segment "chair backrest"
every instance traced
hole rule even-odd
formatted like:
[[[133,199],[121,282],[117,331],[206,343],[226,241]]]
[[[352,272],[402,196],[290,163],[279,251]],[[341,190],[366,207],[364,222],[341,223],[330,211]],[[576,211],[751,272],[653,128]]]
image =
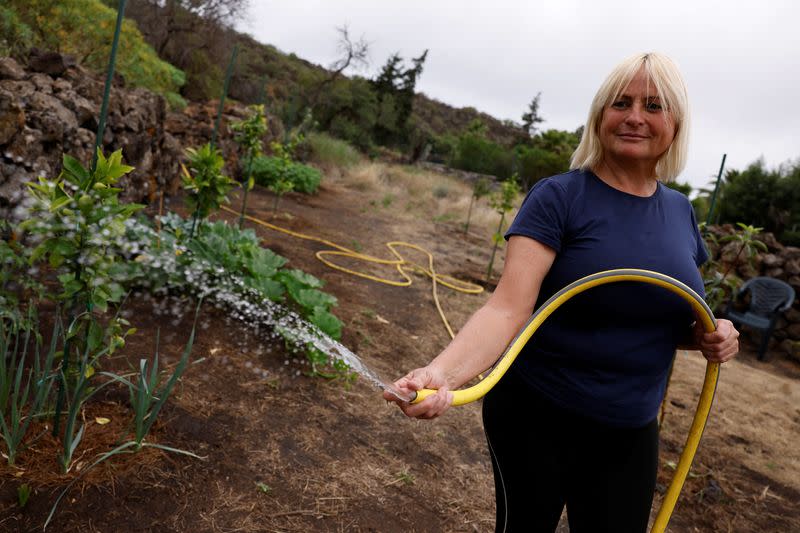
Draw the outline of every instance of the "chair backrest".
[[[790,285],[778,279],[767,277],[755,277],[747,281],[740,289],[740,295],[749,289],[751,295],[750,304],[750,311],[763,316],[768,316],[777,311],[788,309],[793,303],[795,296],[795,291]]]

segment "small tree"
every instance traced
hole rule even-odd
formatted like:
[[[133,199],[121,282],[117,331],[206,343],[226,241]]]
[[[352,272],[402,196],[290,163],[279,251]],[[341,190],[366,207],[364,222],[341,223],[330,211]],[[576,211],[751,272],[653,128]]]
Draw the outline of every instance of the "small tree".
[[[299,136],[286,143],[273,142],[271,146],[274,157],[278,160],[279,168],[275,179],[268,185],[268,189],[275,194],[275,198],[273,206],[273,214],[277,214],[278,204],[283,195],[294,190],[294,183],[289,175],[289,170],[292,164],[292,157],[297,143],[302,141],[302,136]]]
[[[242,152],[245,163],[243,186],[244,190],[241,212],[238,227],[242,228],[245,216],[248,192],[253,188],[254,182],[252,171],[253,160],[262,155],[262,140],[267,131],[267,127],[263,105],[252,105],[251,110],[251,115],[248,119],[232,124],[232,128],[235,133],[235,140]]]
[[[528,111],[522,115],[522,129],[531,136],[535,135],[539,124],[545,121],[539,114],[539,110],[541,93],[540,91],[532,100],[528,107]]]
[[[190,239],[194,236],[194,232],[199,220],[206,218],[212,210],[217,210],[223,202],[227,202],[227,194],[236,182],[222,173],[224,159],[218,149],[208,143],[197,149],[188,148],[187,153],[189,157],[189,168],[182,165],[183,175],[183,186],[189,194],[186,200],[187,205],[193,213],[193,221],[190,235]]]
[[[474,182],[472,194],[470,200],[467,219],[465,224],[464,231],[465,236],[468,233],[473,205],[477,201],[489,194],[491,190],[490,188],[491,184],[487,178],[481,177]]]
[[[502,183],[499,191],[492,194],[489,201],[491,206],[501,215],[497,230],[493,236],[493,241],[494,245],[487,271],[487,283],[490,281],[493,273],[493,264],[499,244],[503,240],[503,236],[502,232],[505,221],[506,214],[513,209],[515,200],[520,191],[517,181],[517,175],[515,174]]]

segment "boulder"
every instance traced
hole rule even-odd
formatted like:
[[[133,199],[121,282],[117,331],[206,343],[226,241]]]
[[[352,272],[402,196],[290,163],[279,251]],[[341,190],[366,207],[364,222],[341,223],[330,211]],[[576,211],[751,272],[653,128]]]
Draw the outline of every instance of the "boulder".
[[[26,117],[21,104],[14,94],[6,90],[0,89],[0,146],[7,144],[18,132],[22,130],[25,124]]]
[[[761,264],[766,268],[782,267],[785,262],[785,258],[773,253],[768,253],[761,256]]]
[[[0,79],[23,80],[26,76],[25,70],[12,58],[8,57],[0,57]]]
[[[55,52],[43,51],[36,48],[32,48],[28,60],[28,68],[33,71],[50,75],[55,77],[60,76],[71,66],[75,66],[75,61],[73,57]]]
[[[795,276],[800,274],[800,259],[793,259],[787,261],[784,265],[784,270],[790,275]]]

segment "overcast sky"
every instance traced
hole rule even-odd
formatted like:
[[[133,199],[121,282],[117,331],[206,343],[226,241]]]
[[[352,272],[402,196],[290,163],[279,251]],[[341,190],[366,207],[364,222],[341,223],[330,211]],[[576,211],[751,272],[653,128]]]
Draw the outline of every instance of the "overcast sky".
[[[770,168],[800,157],[800,98],[800,1],[788,0],[737,1],[675,0],[658,2],[567,0],[526,1],[422,0],[385,1],[353,0],[251,0],[250,16],[239,28],[263,42],[327,67],[336,59],[337,27],[347,24],[354,40],[362,36],[371,43],[370,66],[359,74],[373,77],[394,51],[408,59],[430,49],[417,89],[431,97],[457,107],[472,106],[495,117],[519,121],[532,98],[541,91],[540,114],[547,120],[541,127],[573,130],[585,122],[591,98],[610,69],[626,56],[643,51],[660,51],[672,57],[680,66],[688,86],[693,116],[689,161],[679,180],[703,188],[716,176],[723,153],[727,153],[726,168],[742,169],[761,156]]]

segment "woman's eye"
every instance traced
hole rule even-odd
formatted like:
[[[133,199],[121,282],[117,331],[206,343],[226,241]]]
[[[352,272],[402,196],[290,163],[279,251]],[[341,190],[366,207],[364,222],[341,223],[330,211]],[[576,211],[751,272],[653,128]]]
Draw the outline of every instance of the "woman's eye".
[[[627,108],[629,106],[629,102],[623,100],[614,101],[611,105],[612,108],[621,109]]]
[[[647,105],[647,110],[650,111],[661,111],[663,107],[659,104],[655,102],[649,102]]]

